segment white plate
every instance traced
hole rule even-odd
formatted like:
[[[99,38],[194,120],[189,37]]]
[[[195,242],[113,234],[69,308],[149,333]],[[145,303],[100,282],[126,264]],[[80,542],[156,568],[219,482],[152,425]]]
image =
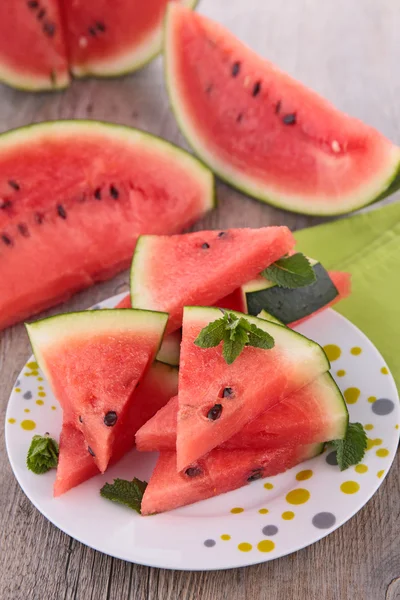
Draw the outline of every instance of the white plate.
[[[136,563],[163,568],[195,570],[207,570],[239,567],[274,559],[298,550],[319,540],[343,524],[365,505],[381,484],[394,458],[399,439],[399,411],[397,390],[382,358],[370,341],[352,324],[334,311],[328,310],[300,326],[297,330],[323,345],[336,345],[340,356],[332,362],[332,373],[343,391],[348,390],[350,421],[358,421],[368,428],[369,446],[362,467],[351,468],[343,472],[329,462],[335,455],[329,451],[285,473],[266,480],[256,481],[244,488],[167,513],[149,517],[141,517],[132,511],[101,498],[98,492],[101,486],[115,477],[148,479],[156,458],[156,454],[141,454],[133,451],[105,474],[97,476],[57,499],[51,497],[55,471],[39,476],[27,470],[25,463],[27,451],[33,434],[48,432],[57,439],[61,428],[61,410],[42,375],[28,364],[21,372],[10,397],[6,418],[6,443],[11,466],[20,485],[35,506],[56,526],[82,543],[107,554]],[[99,307],[114,307],[122,295],[102,303]],[[32,426],[31,430],[23,429],[27,424]],[[299,479],[304,472],[308,479]],[[292,505],[291,500],[302,503]]]

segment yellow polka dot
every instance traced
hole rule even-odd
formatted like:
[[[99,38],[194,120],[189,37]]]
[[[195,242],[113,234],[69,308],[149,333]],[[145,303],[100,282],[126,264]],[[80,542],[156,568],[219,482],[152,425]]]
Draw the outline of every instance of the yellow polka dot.
[[[353,494],[359,491],[360,487],[360,486],[357,482],[351,481],[346,481],[341,484],[340,488],[343,493],[348,494]]]
[[[31,372],[25,372],[24,375],[27,376],[31,376],[32,375]]]
[[[261,514],[268,514],[269,510],[265,508],[262,508],[257,511]]]
[[[9,418],[8,421],[9,424],[14,424],[16,421],[17,420],[13,418]]]
[[[21,423],[21,427],[25,430],[31,431],[29,430],[34,430],[36,426],[36,424],[34,421],[30,420],[23,420]]]
[[[274,489],[273,488],[273,484],[272,484],[268,482],[264,484],[264,488],[268,490]]]
[[[378,470],[377,476],[378,478],[382,478],[383,475],[385,471],[384,470],[380,470],[379,472]]]
[[[381,371],[381,373],[386,375],[390,373],[389,372],[387,368],[388,367],[382,367],[380,371]]]
[[[275,546],[274,542],[270,540],[263,540],[258,543],[257,548],[260,552],[271,552],[273,549],[274,551]]]
[[[41,397],[46,397],[46,393],[44,392],[38,392],[38,396]]]
[[[341,355],[341,349],[336,345],[332,344],[328,344],[323,347],[323,349],[326,355],[330,362],[337,360]]]
[[[30,413],[30,409],[27,408],[25,409],[24,410],[25,413]]]
[[[42,386],[38,386],[38,390],[42,390],[45,388]]]
[[[43,405],[44,405],[44,401],[39,399],[37,401],[36,399],[36,404],[40,406]]]
[[[384,448],[383,448],[376,450],[376,455],[379,457],[383,458],[389,455],[389,450]]]
[[[34,361],[27,363],[27,367],[32,370],[37,370],[39,367],[38,363],[35,361]]]
[[[52,405],[54,406],[51,406],[52,411],[53,410],[56,410],[56,406]]]
[[[301,481],[306,480],[311,478],[313,474],[313,471],[311,470],[303,470],[296,474],[296,480]]]
[[[17,388],[19,387],[15,388],[15,392],[19,393],[20,391],[21,393],[21,388]]]
[[[354,387],[350,387],[345,390],[343,394],[348,405],[349,404],[355,404],[357,401],[360,395],[360,391],[359,389]]]
[[[302,488],[298,488],[291,491],[286,495],[286,500],[289,504],[298,505],[306,503],[310,498],[310,492],[307,490]]]
[[[368,396],[368,401],[369,403],[373,403],[375,402],[377,398],[374,396],[370,396],[369,398]]]
[[[366,449],[369,450],[375,446],[383,444],[382,443],[382,439],[378,438],[375,439],[367,438],[367,445]]]
[[[38,377],[37,380],[39,381],[43,381],[43,378],[42,377]]]
[[[350,351],[352,355],[354,355],[356,356],[361,354],[362,353],[362,349],[359,347],[352,347]]]
[[[397,423],[395,426],[396,431],[397,430],[399,429],[399,425]]]
[[[369,431],[373,429],[374,427],[374,425],[372,424],[366,424],[364,427],[365,430]]]
[[[240,507],[236,507],[232,508],[230,512],[233,514],[238,514],[244,512],[244,509]]]
[[[295,517],[295,513],[291,511],[286,511],[282,513],[282,519],[287,520],[291,520]]]
[[[244,542],[238,545],[238,549],[243,552],[248,552],[252,550],[252,545],[248,543]]]
[[[368,467],[367,466],[363,464],[360,464],[355,466],[355,471],[358,473],[363,474],[367,472],[368,471]]]
[[[32,377],[33,376],[38,376],[38,371],[34,370],[31,372]]]
[[[232,537],[228,534],[223,534],[220,536],[223,541],[229,541],[231,538]]]
[[[342,377],[345,376],[346,372],[345,370],[341,369],[337,371],[337,375],[338,377]]]

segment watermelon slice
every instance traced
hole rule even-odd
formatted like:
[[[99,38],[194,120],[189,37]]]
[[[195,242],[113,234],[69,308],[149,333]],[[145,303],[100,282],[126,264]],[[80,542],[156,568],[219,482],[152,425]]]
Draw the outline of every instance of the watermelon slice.
[[[140,68],[152,59],[160,52],[162,44],[162,26],[168,0],[113,0],[112,4],[107,0],[61,0],[65,18],[69,61],[72,73],[78,77],[89,75],[111,76],[123,74]],[[180,0],[183,5],[193,8],[197,0]]]
[[[221,298],[229,294],[288,252],[293,248],[294,243],[292,233],[285,227],[268,227],[257,229],[232,229],[224,231],[204,231],[172,236],[141,236],[138,241],[133,258],[131,270],[131,297],[132,307],[169,312],[168,333],[181,327],[183,307],[188,305],[197,304],[211,306]]]
[[[298,213],[325,215],[342,214],[365,205],[397,187],[392,181],[397,178],[400,182],[400,150],[376,130],[342,113],[321,97],[254,53],[222,26],[173,2],[167,12],[165,44],[165,65],[167,85],[171,104],[182,132],[200,157],[222,178],[255,198]]]
[[[221,317],[219,309],[204,307],[186,307],[184,311],[183,336],[181,347],[181,366],[179,378],[179,408],[177,426],[177,455],[178,469],[182,470],[208,452],[226,441],[242,429],[244,425],[294,392],[314,380],[319,375],[329,370],[329,362],[321,347],[317,344],[286,327],[254,317],[243,315],[250,322],[272,335],[275,341],[274,349],[266,350],[247,346],[231,365],[227,364],[222,355],[222,344],[213,348],[203,349],[193,343],[203,328]],[[217,404],[221,406],[220,416],[215,421],[208,417],[210,410]]]
[[[0,49],[0,80],[16,88],[31,90],[59,89],[67,86],[69,82],[68,62],[58,0],[8,0],[0,2],[0,39],[2,43]]]
[[[221,448],[249,448],[272,449],[291,444],[321,443],[335,439],[342,439],[346,433],[348,421],[348,413],[345,402],[340,391],[329,373],[325,373],[306,386],[290,395],[272,408],[262,413],[255,419],[244,426],[238,433],[221,445]],[[174,397],[155,415],[140,428],[136,435],[136,445],[139,451],[154,451],[175,450],[178,406],[178,397]]]
[[[212,174],[189,154],[153,136],[130,128],[91,121],[64,121],[29,126],[0,136],[0,330],[5,327],[66,299],[74,292],[113,275],[129,265],[138,236],[142,233],[175,233],[190,224],[214,205]]]
[[[149,515],[175,509],[182,506],[222,494],[248,484],[258,479],[272,476],[281,473],[303,461],[311,458],[322,452],[323,444],[314,444],[307,446],[288,446],[273,450],[233,450],[215,449],[206,457],[182,473],[177,472],[177,461],[175,452],[162,452],[151,477],[143,498],[141,506],[141,515]]]
[[[42,320],[26,326],[37,361],[52,386],[53,392],[68,415],[72,414],[76,425],[83,433],[88,451],[93,456],[100,471],[104,472],[110,459],[114,441],[124,429],[124,421],[137,384],[153,360],[158,350],[167,320],[167,315],[148,311],[120,310],[113,309],[66,314]]]

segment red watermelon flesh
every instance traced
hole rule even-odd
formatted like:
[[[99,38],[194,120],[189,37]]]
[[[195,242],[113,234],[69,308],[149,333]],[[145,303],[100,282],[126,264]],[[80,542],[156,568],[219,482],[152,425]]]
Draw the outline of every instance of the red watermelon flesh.
[[[274,338],[275,346],[269,351],[247,345],[233,363],[228,365],[222,356],[222,344],[216,347],[204,349],[195,345],[194,341],[204,327],[220,318],[220,309],[208,307],[185,307],[184,313],[179,382],[179,406],[177,426],[177,453],[178,468],[182,470],[214,448],[221,445],[242,429],[244,425],[294,392],[329,370],[329,363],[321,347],[290,329],[255,317],[242,315],[251,323],[267,332]],[[218,420],[211,420],[206,416],[217,403],[223,409]]]
[[[59,9],[58,0],[5,0],[0,3],[0,39],[2,43],[0,51],[0,80],[18,88],[30,90],[63,88],[68,85],[69,79],[68,66],[63,28]]]
[[[177,369],[155,361],[143,378],[136,389],[126,417],[123,428],[115,439],[110,460],[110,465],[115,463],[134,446],[135,433],[167,403],[171,397],[177,393],[178,383],[178,373]],[[100,472],[95,463],[92,456],[88,453],[87,446],[82,432],[77,428],[75,420],[68,420],[69,415],[64,411],[64,417],[63,426],[60,438],[60,449],[57,476],[54,487],[54,495],[58,496],[64,493]]]
[[[211,306],[221,298],[229,294],[288,252],[294,247],[294,238],[287,227],[267,227],[258,229],[232,229],[221,232],[215,231],[202,231],[180,235],[168,236],[141,236],[136,247],[131,268],[131,296],[132,306],[136,308],[144,307],[170,313],[167,332],[177,330],[182,324],[183,306],[195,305]]]
[[[301,462],[315,456],[321,452],[323,446],[319,444],[307,446],[298,446],[292,445],[272,450],[233,450],[215,449],[206,457],[182,473],[177,472],[177,460],[175,452],[162,452],[147,486],[141,505],[141,515],[149,515],[175,509],[179,507],[222,494],[244,486],[258,479],[276,475],[289,469]]]
[[[27,326],[30,339],[38,362],[50,383],[54,393],[70,417],[72,413],[76,425],[83,433],[88,450],[92,454],[99,469],[104,472],[110,459],[114,441],[124,429],[124,421],[137,384],[152,362],[159,347],[168,315],[148,311],[118,310],[117,309],[65,314],[40,321]]]
[[[89,121],[65,121],[34,125],[4,134],[0,138],[0,330],[16,322],[66,299],[76,291],[108,278],[129,265],[138,236],[143,233],[174,233],[184,228],[213,206],[213,191],[212,176],[201,164],[186,153],[151,135],[125,127]]]
[[[223,179],[256,198],[296,212],[314,214],[340,214],[356,209],[374,200],[389,187],[399,168],[400,149],[373,128],[341,112],[317,94],[281,71],[274,65],[256,54],[220,25],[175,3],[169,6],[167,13],[165,43],[165,55],[167,86],[172,107],[182,131],[199,156]]]

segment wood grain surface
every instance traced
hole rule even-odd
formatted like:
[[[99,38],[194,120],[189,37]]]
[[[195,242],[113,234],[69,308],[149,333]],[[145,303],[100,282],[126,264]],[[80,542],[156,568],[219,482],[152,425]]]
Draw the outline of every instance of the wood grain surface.
[[[374,498],[349,522],[323,540],[293,555],[257,566],[229,571],[191,573],[153,569],[135,565],[100,554],[73,540],[50,524],[33,506],[21,491],[12,474],[6,455],[3,426],[0,431],[1,464],[0,475],[0,600],[143,600],[400,600],[400,460],[398,456],[389,475]],[[378,128],[395,142],[400,143],[400,6],[397,0],[202,0],[198,10],[223,23],[256,50],[336,103],[339,107]],[[161,58],[140,72],[122,79],[75,81],[66,92],[31,95],[0,86],[0,131],[44,120],[76,117],[106,120],[139,127],[185,146],[169,108],[163,82]],[[292,215],[249,199],[220,183],[218,187],[219,208],[195,226],[201,228],[286,224],[295,229],[318,223],[318,219]],[[0,334],[0,409],[3,423],[9,393],[17,374],[30,352],[23,325],[18,325]],[[94,287],[51,312],[69,311],[86,307],[127,288],[128,274],[123,273],[111,281]]]

